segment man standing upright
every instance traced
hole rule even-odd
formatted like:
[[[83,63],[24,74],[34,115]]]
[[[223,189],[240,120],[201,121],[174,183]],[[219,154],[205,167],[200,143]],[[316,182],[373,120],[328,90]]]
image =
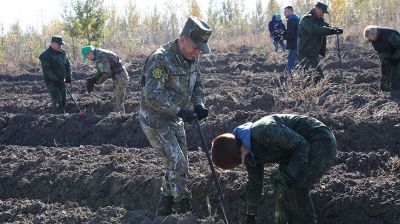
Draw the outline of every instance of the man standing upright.
[[[184,213],[191,210],[191,193],[187,186],[188,170],[187,146],[184,122],[189,122],[193,120],[196,113],[200,120],[208,117],[208,110],[204,108],[205,102],[203,88],[198,67],[198,58],[201,52],[209,53],[208,40],[212,33],[212,29],[203,21],[195,17],[189,17],[185,24],[179,39],[169,42],[151,54],[146,60],[141,78],[142,85],[139,118],[140,124],[150,143],[157,153],[163,160],[165,167],[165,175],[161,190],[161,197],[156,215],[166,216],[175,212]]]
[[[282,37],[282,33],[283,35],[286,31],[286,28],[282,21],[281,15],[279,14],[277,14],[273,16],[271,21],[269,22],[268,27],[270,34],[271,39],[272,37],[275,52],[278,52],[279,46],[280,44],[284,53],[286,50],[286,45]]]
[[[294,73],[295,64],[298,56],[297,53],[297,37],[298,29],[300,18],[298,15],[294,14],[294,10],[292,6],[288,6],[284,8],[284,14],[287,20],[287,31],[285,35],[284,36],[284,40],[286,40],[286,49],[288,50],[287,63],[287,69],[290,76],[292,76]]]
[[[394,29],[378,27],[371,25],[365,28],[364,33],[364,38],[371,42],[375,50],[378,52],[381,63],[381,73],[382,73],[380,86],[380,90],[383,91],[400,90],[400,33]]]
[[[55,113],[65,113],[66,97],[66,88],[65,83],[71,83],[71,72],[70,63],[66,53],[62,48],[62,45],[65,44],[60,36],[53,36],[51,39],[51,44],[48,49],[41,53],[39,57],[41,63],[45,85],[52,99],[53,107]]]
[[[319,55],[325,58],[326,52],[326,35],[343,34],[343,29],[338,28],[334,27],[330,27],[329,24],[324,21],[323,17],[325,13],[328,13],[328,6],[320,2],[318,2],[315,7],[306,15],[302,18],[299,24],[298,37],[297,44],[298,42],[298,49],[299,63],[308,77],[307,84],[317,84],[320,80],[324,78],[323,72],[320,64],[320,60]]]
[[[129,81],[129,77],[126,69],[124,66],[122,61],[118,55],[111,51],[103,49],[95,48],[91,45],[87,45],[81,49],[83,60],[89,59],[91,61],[95,61],[97,70],[97,73],[93,75],[87,79],[87,90],[89,93],[93,91],[95,84],[100,84],[104,83],[108,79],[112,78],[114,85],[114,97],[113,102],[114,108],[114,112],[125,113],[124,101],[125,99],[126,90]]]

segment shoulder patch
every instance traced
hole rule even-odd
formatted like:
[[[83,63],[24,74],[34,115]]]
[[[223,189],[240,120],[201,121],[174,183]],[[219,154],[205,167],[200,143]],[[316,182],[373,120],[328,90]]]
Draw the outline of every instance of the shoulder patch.
[[[152,72],[153,77],[157,79],[160,79],[163,75],[163,70],[159,68],[154,68]]]
[[[103,63],[99,63],[97,66],[98,70],[101,72],[103,72],[104,71],[104,67]]]

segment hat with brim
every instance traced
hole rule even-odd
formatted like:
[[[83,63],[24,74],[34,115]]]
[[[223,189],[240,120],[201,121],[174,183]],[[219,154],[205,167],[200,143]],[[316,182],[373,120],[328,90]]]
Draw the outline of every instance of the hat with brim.
[[[316,7],[320,8],[324,13],[329,14],[328,10],[328,6],[326,4],[319,2],[316,4]]]
[[[212,51],[211,50],[208,44],[208,41],[212,33],[212,30],[206,22],[202,20],[192,16],[190,16],[186,22],[182,31],[182,36],[185,36],[190,38],[196,45],[200,52],[208,53]]]
[[[60,45],[62,45],[67,44],[63,41],[62,37],[58,36],[54,36],[51,38],[51,42],[54,42]]]

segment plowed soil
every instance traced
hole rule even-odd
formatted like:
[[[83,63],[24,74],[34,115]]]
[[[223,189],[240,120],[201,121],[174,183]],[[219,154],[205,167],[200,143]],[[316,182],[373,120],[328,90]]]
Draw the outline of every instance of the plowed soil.
[[[0,223],[223,223],[219,211],[216,189],[213,185],[205,155],[199,148],[200,142],[194,127],[190,124],[186,125],[189,146],[190,174],[189,185],[193,193],[194,215],[190,213],[181,216],[173,215],[164,218],[154,217],[163,173],[161,162],[154,152],[140,128],[137,118],[139,99],[139,76],[144,56],[131,59],[128,69],[130,78],[125,115],[112,113],[112,81],[97,88],[93,94],[85,94],[85,78],[95,71],[89,65],[74,65],[73,80],[69,87],[80,106],[88,112],[87,117],[81,117],[70,99],[67,106],[67,114],[62,115],[52,114],[50,101],[40,73],[35,72],[19,75],[0,73]],[[385,93],[378,91],[380,73],[378,57],[368,48],[343,51],[342,76],[335,52],[331,51],[323,62],[326,78],[316,86],[304,88],[300,74],[292,79],[285,79],[283,55],[256,53],[250,49],[243,48],[235,52],[218,52],[202,57],[200,64],[210,116],[201,123],[208,142],[218,134],[231,131],[236,126],[247,121],[253,121],[271,113],[289,113],[306,114],[316,117],[333,129],[338,141],[338,154],[335,166],[328,172],[311,191],[320,224],[400,224],[400,91]],[[246,209],[245,196],[246,171],[243,166],[231,171],[218,173],[224,193],[229,204],[229,213],[236,224]],[[265,167],[265,185],[259,213],[259,223],[272,223],[274,203],[269,180],[269,172],[277,167],[275,163]]]

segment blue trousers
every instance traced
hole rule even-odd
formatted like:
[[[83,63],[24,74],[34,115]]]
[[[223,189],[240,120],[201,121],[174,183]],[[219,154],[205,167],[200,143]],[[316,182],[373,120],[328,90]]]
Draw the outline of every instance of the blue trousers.
[[[295,68],[298,55],[297,53],[297,49],[290,49],[288,50],[287,63],[287,70],[289,74],[289,75],[293,75]]]
[[[279,43],[280,44],[284,52],[285,50],[286,52],[286,46],[285,41],[281,41],[275,40],[273,41],[275,52],[278,52],[279,47]]]

